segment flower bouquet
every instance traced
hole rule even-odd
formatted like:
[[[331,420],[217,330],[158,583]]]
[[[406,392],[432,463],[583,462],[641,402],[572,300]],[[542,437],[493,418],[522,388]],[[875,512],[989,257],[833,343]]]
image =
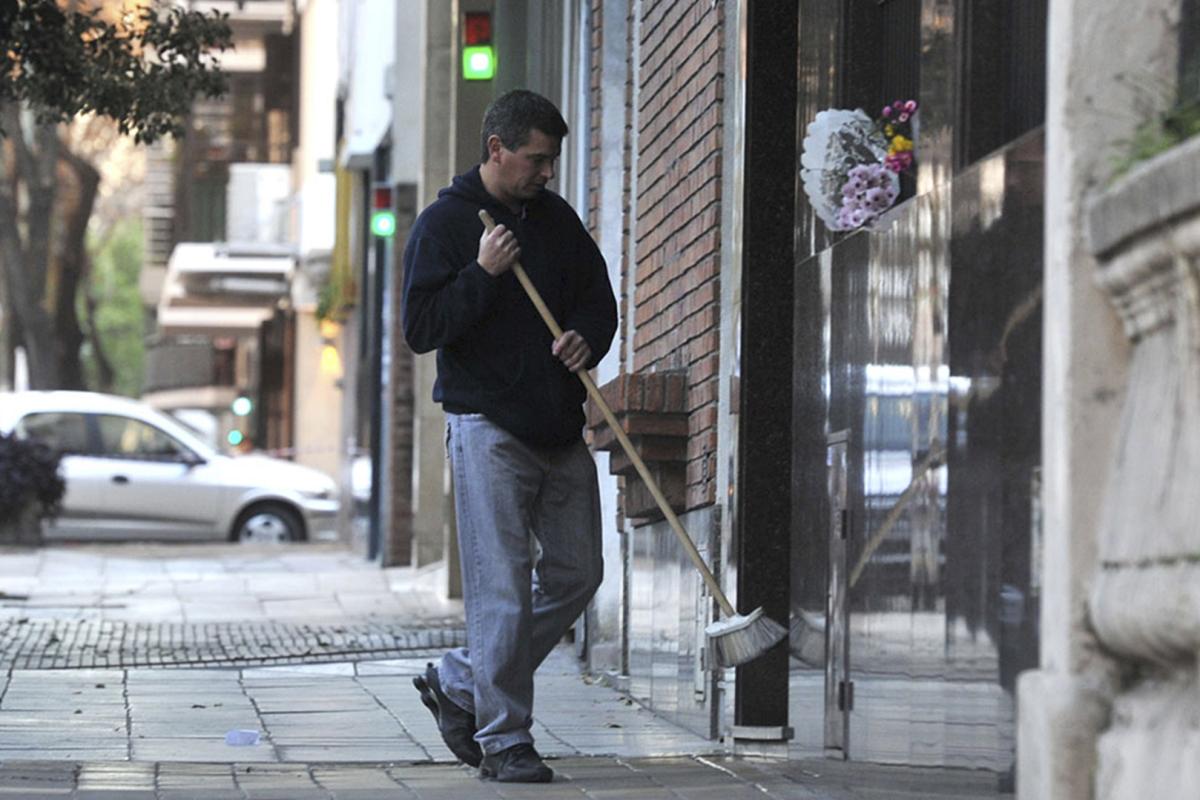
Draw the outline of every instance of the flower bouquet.
[[[879,120],[873,120],[861,110],[826,109],[818,113],[807,129],[801,160],[802,185],[816,213],[831,230],[840,231],[852,230],[869,224],[894,204],[900,192],[900,173],[913,169],[913,144],[915,137],[917,102],[898,100],[883,109]]]

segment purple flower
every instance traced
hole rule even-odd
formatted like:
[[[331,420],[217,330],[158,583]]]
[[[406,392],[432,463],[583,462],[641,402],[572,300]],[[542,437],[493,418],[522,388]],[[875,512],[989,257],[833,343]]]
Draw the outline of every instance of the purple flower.
[[[877,162],[856,165],[850,170],[841,191],[841,204],[835,217],[835,223],[840,231],[857,228],[869,223],[890,207],[896,199],[898,192],[888,166]]]
[[[892,109],[890,106],[885,106],[882,110],[881,114],[885,118],[891,117]]]

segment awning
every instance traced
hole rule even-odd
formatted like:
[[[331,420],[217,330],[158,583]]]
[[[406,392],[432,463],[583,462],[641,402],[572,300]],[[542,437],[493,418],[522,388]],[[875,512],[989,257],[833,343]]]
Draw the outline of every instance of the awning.
[[[221,307],[200,307],[168,308],[164,309],[160,307],[157,320],[160,331],[165,335],[204,334],[248,334],[257,332],[261,324],[272,317],[273,309]]]

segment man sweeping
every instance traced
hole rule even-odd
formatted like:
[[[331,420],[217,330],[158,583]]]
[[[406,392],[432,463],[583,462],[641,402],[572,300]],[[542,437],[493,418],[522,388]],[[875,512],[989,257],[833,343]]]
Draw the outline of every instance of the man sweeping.
[[[599,497],[594,462],[582,439],[585,391],[574,371],[593,368],[609,349],[617,324],[616,306],[603,257],[573,209],[548,187],[568,128],[556,106],[536,93],[518,89],[498,97],[484,113],[481,164],[456,178],[416,220],[404,254],[403,319],[406,340],[416,353],[438,350],[434,396],[447,415],[447,448],[453,475],[469,648],[451,650],[414,681],[452,753],[487,777],[508,782],[548,782],[554,776],[532,745],[533,673],[583,610],[602,579]],[[558,338],[550,334],[511,270],[518,260],[565,331]],[[478,214],[485,209],[498,224],[487,232]]]

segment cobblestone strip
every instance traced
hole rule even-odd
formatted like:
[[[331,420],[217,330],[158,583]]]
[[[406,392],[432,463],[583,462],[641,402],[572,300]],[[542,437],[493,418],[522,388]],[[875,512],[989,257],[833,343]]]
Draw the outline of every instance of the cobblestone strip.
[[[456,621],[439,628],[417,628],[400,624],[367,623],[316,625],[261,622],[249,623],[166,624],[107,621],[17,620],[0,621],[0,669],[63,669],[222,666],[246,666],[337,661],[368,658],[377,659],[411,656],[416,652],[438,652],[465,644],[465,632]]]

